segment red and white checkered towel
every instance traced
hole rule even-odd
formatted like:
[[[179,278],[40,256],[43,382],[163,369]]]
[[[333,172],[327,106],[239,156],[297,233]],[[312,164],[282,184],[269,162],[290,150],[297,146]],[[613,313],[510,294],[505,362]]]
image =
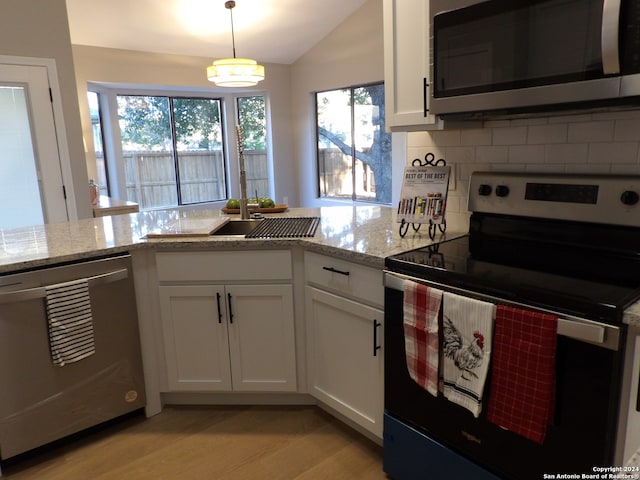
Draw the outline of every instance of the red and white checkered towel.
[[[555,402],[555,371],[557,336],[557,316],[505,306],[497,306],[493,358],[493,368],[487,415],[488,420],[500,426],[539,443],[543,443],[547,428],[553,417]]]
[[[410,281],[405,280],[403,285],[404,297],[404,312],[403,319],[407,368],[412,379],[435,397],[438,393],[438,371],[439,353],[438,320],[443,291]]]

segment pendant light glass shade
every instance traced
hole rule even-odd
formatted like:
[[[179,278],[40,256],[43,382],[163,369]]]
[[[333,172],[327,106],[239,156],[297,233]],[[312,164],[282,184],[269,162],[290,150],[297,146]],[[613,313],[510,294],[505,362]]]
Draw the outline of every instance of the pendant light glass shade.
[[[265,75],[264,66],[258,65],[255,60],[244,58],[236,58],[234,29],[233,20],[233,14],[232,10],[235,6],[235,1],[230,0],[225,3],[225,8],[229,9],[230,13],[233,53],[233,58],[227,58],[215,60],[212,65],[207,68],[207,76],[209,81],[214,82],[217,86],[226,87],[242,87],[253,86],[264,79]]]
[[[226,87],[242,87],[253,86],[264,79],[265,75],[264,66],[258,65],[255,60],[243,58],[226,58],[213,61],[213,64],[207,68],[207,74],[208,80],[219,86]]]

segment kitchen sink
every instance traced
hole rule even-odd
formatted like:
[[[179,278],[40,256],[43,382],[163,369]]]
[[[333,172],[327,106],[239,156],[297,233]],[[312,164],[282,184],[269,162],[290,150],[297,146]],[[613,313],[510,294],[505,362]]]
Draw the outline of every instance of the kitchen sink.
[[[259,225],[262,220],[242,220],[231,220],[210,235],[217,236],[240,236],[244,237],[248,233],[252,231],[255,227]]]

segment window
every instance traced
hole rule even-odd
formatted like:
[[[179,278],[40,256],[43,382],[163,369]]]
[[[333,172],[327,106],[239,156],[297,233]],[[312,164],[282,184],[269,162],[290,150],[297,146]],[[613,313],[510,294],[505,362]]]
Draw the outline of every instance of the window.
[[[141,209],[157,208],[222,200],[226,198],[227,193],[220,99],[194,98],[182,98],[159,96],[117,95],[117,102],[126,180],[127,199],[139,204]]]
[[[253,198],[270,197],[269,166],[266,139],[266,119],[265,98],[261,96],[237,97],[238,124],[242,127],[244,136],[243,149],[247,186],[247,196]]]
[[[102,127],[101,113],[98,93],[89,91],[88,98],[92,127],[92,134],[96,160],[96,164],[97,178],[93,180],[97,183],[101,195],[109,196],[108,175],[106,157],[103,146],[104,142]]]
[[[316,98],[318,185],[320,197],[346,199],[387,204],[391,203],[392,166],[391,151],[391,135],[385,131],[384,84],[373,84],[317,93]]]

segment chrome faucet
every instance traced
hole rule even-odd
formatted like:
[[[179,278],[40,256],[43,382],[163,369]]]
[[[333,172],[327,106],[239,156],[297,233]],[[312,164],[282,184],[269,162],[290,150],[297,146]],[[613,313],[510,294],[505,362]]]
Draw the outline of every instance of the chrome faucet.
[[[240,202],[240,209],[241,219],[248,219],[251,217],[252,213],[257,211],[259,207],[258,201],[257,190],[255,199],[256,203],[248,203],[245,165],[243,151],[243,131],[242,126],[236,124],[237,139],[237,143],[239,158],[240,182],[241,197]]]
[[[240,201],[240,211],[241,219],[250,219],[246,189],[246,175],[243,151],[243,131],[242,126],[236,124],[237,140],[237,144],[239,159],[240,181],[241,198]]]

